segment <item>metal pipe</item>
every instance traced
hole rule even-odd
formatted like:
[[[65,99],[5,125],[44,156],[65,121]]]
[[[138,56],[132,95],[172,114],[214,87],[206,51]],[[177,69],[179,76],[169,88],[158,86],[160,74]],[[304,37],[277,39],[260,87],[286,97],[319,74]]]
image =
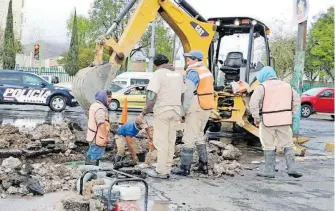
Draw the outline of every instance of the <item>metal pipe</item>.
[[[207,22],[207,20],[196,11],[190,4],[185,1],[187,0],[175,0],[176,3],[180,6],[192,16],[198,20],[203,22]]]
[[[266,48],[267,63],[268,67],[269,66],[271,65],[270,56],[270,52],[268,38],[266,34],[266,29],[267,28],[263,27],[264,32],[264,36]]]
[[[153,22],[152,25],[151,42],[151,46],[149,50],[149,61],[148,72],[153,72],[153,68],[154,64],[153,62],[155,54],[155,32],[156,22]]]
[[[120,22],[126,15],[134,5],[137,1],[138,0],[130,0],[120,13],[118,15],[116,19],[114,20],[112,25],[108,30],[105,35],[107,36],[108,35],[117,27]]]
[[[254,26],[252,26],[251,30],[250,28],[249,37],[248,50],[247,63],[246,72],[245,79],[248,84],[249,82],[250,66],[253,46],[253,40]]]

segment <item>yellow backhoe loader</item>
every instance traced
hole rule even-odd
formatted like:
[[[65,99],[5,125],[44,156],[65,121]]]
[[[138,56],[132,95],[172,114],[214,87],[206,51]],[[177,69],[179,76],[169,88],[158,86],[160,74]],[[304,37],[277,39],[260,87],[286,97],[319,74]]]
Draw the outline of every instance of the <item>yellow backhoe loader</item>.
[[[251,118],[247,111],[249,98],[258,83],[255,78],[256,73],[264,66],[272,65],[267,35],[271,32],[264,24],[254,19],[242,17],[218,18],[211,18],[207,20],[200,15],[193,7],[184,0],[129,0],[127,4],[117,17],[108,31],[96,39],[96,52],[94,61],[90,66],[79,71],[76,75],[73,81],[73,93],[80,106],[86,111],[94,101],[94,96],[97,91],[104,89],[108,89],[117,72],[148,27],[150,23],[154,21],[159,14],[172,29],[180,39],[185,52],[187,52],[193,49],[198,49],[204,53],[204,62],[210,69],[215,77],[215,97],[216,105],[208,125],[215,124],[219,129],[221,126],[220,122],[231,122],[245,129],[255,136],[258,136],[258,128],[255,127]],[[134,6],[136,7],[132,15],[119,40],[117,42],[111,35],[120,22]],[[240,80],[250,84],[249,92],[238,96],[233,93],[230,82]],[[102,64],[103,50],[107,50],[110,54],[110,59],[108,64]],[[243,42],[237,44],[233,37],[229,39],[231,35],[236,35],[235,39],[246,38]],[[218,57],[223,56],[227,56],[224,62]],[[262,41],[258,46],[254,43],[259,40]]]

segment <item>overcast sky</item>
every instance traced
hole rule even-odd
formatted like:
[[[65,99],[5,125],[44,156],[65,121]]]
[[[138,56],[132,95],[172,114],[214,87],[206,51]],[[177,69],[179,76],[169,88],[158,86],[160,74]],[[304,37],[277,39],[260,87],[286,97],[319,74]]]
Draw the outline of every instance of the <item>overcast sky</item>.
[[[68,41],[66,26],[66,22],[74,8],[76,8],[78,14],[84,15],[88,15],[88,11],[93,0],[25,0],[24,16],[23,43],[35,41],[37,38],[41,38],[45,40],[57,42],[64,42]],[[188,0],[188,2],[206,18],[210,17],[241,16],[249,16],[258,19],[266,24],[270,24],[275,19],[280,19],[286,21],[288,27],[292,29],[293,5],[293,0],[211,0]],[[310,11],[309,19],[328,8],[333,5],[334,0],[310,0]]]

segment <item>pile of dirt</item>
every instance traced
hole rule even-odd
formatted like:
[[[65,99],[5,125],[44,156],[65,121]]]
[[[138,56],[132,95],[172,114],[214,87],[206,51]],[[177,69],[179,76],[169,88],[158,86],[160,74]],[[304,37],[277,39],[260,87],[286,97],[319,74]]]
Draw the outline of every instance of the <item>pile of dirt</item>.
[[[20,132],[19,128],[9,124],[0,126],[0,132],[1,136],[0,141],[0,158],[7,158],[11,156],[15,157],[19,157],[32,158],[51,153],[62,153],[68,156],[72,153],[79,151],[87,150],[78,148],[78,146],[89,144],[85,142],[85,132],[76,124],[69,122],[65,122],[61,124],[50,125],[52,124],[41,124],[36,126],[33,130],[26,132]]]
[[[51,162],[45,162],[30,164],[17,158],[11,157],[3,160],[0,169],[0,190],[1,198],[6,197],[6,194],[29,195],[43,195],[46,193],[58,191],[63,190],[69,190],[74,188],[77,179],[80,175],[80,171],[74,166],[69,166],[58,164]]]
[[[241,151],[234,146],[230,142],[225,143],[220,141],[210,140],[212,141],[207,142],[208,163],[209,169],[209,174],[205,177],[220,177],[224,175],[234,176],[236,174],[240,174],[242,169],[241,165],[237,161],[240,159],[242,155]],[[182,143],[183,131],[178,129],[176,136],[176,141],[174,159],[173,166],[179,166],[180,162],[180,153],[183,142]],[[150,165],[154,164],[157,160],[157,150],[153,150],[153,152],[147,154],[146,161],[144,164],[139,165],[140,168],[146,168]],[[135,139],[139,139],[141,145],[143,150],[147,153],[149,150],[148,143],[146,139],[147,137],[146,133],[143,129]],[[194,171],[197,167],[199,158],[195,149],[191,175],[196,176],[204,176],[201,174],[199,174]],[[127,158],[124,159],[130,160],[132,159],[129,152],[128,153]],[[153,134],[153,128],[151,125],[150,128],[151,134]]]
[[[225,144],[219,141],[209,141],[207,143],[208,163],[209,171],[208,175],[200,174],[194,171],[198,168],[198,162],[199,158],[196,150],[195,150],[191,174],[192,176],[219,177],[223,175],[227,175],[232,176],[241,172],[241,165],[237,161],[241,158],[242,154],[239,149],[238,149],[231,144]],[[175,153],[174,166],[178,167],[180,163],[180,155],[181,145],[176,145],[175,149]]]

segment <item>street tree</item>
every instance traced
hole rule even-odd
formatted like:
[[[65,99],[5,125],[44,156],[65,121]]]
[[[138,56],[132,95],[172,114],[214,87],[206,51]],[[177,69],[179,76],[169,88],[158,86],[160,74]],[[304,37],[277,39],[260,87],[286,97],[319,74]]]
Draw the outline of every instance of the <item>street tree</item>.
[[[67,63],[65,67],[66,72],[71,76],[75,75],[78,72],[79,68],[79,59],[78,54],[79,50],[78,35],[78,30],[76,14],[76,10],[75,9],[73,23],[72,34],[71,39],[70,46],[67,58]]]
[[[279,78],[284,79],[290,75],[293,71],[294,67],[294,58],[296,46],[296,38],[291,36],[289,37],[281,37],[271,41],[270,46],[271,56],[275,58],[276,71]]]
[[[3,57],[2,63],[3,61],[3,68],[6,69],[14,69],[15,67],[15,59],[16,54],[15,45],[15,40],[13,26],[13,21],[12,4],[12,0],[10,0],[9,3],[7,16],[6,25],[4,36],[4,45],[2,59]]]
[[[326,73],[334,82],[334,6],[328,9],[326,13],[321,14],[313,24],[308,35],[307,41],[306,54],[306,61],[305,74],[310,80],[314,81],[318,76],[322,78]]]

